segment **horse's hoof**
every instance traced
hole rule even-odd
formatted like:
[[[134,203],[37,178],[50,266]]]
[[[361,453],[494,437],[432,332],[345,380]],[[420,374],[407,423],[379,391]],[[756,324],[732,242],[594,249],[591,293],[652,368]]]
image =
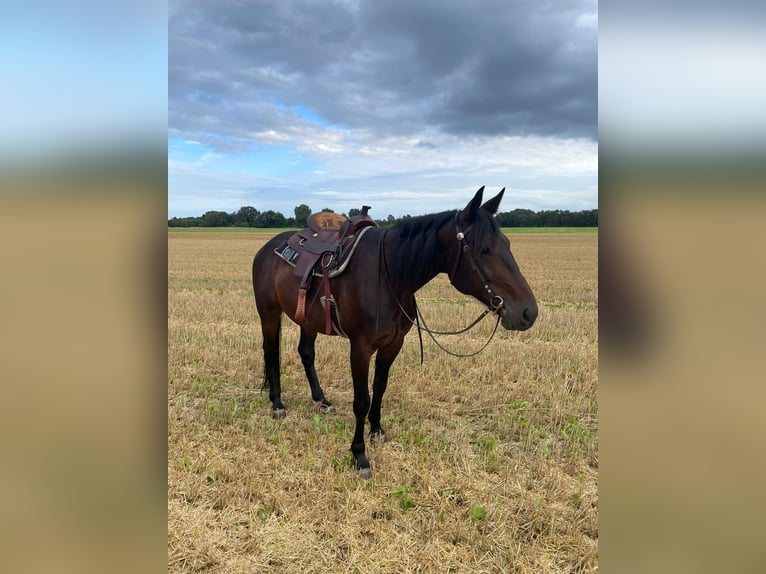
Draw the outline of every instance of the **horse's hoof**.
[[[381,429],[370,433],[370,442],[377,442],[382,444],[386,442],[386,436],[384,431]]]
[[[272,409],[272,418],[276,420],[284,419],[286,416],[286,410],[283,408]]]
[[[368,467],[364,468],[357,468],[356,471],[357,475],[361,478],[368,480],[371,478],[371,467]]]
[[[316,401],[315,404],[317,406],[321,413],[326,414],[330,414],[336,411],[335,407],[327,400],[320,401]]]

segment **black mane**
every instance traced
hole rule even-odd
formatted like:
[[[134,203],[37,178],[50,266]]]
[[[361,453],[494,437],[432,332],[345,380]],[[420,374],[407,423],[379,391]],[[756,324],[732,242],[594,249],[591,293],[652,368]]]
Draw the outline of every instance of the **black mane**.
[[[438,237],[438,230],[446,224],[455,226],[455,234],[458,230],[455,221],[458,210],[453,210],[408,218],[392,226],[389,231],[397,236],[399,240],[392,256],[386,260],[391,276],[429,279],[439,274],[443,256],[442,250]],[[486,210],[480,209],[469,233],[471,243],[480,243],[482,238],[498,232],[499,228],[494,218]],[[462,229],[465,233],[468,229]]]
[[[413,217],[405,219],[395,224],[391,229],[397,230],[401,238],[412,238],[423,235],[429,235],[436,232],[448,219],[454,219],[456,212],[453,210]]]

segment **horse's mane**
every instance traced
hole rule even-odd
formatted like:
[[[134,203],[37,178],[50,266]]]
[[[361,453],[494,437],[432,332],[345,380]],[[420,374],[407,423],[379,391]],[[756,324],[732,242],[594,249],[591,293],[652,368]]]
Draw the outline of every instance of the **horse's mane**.
[[[439,229],[450,221],[455,219],[456,211],[452,210],[432,214],[413,217],[402,220],[390,228],[392,232],[397,233],[400,240],[392,257],[387,261],[390,272],[398,276],[404,276],[408,275],[433,277],[439,273],[438,264],[441,256],[439,240],[437,234]],[[470,232],[471,238],[480,238],[488,234],[496,234],[499,228],[493,217],[484,210],[480,210]]]
[[[455,217],[455,211],[446,211],[438,213],[405,218],[394,225],[393,229],[397,230],[401,238],[414,238],[420,236],[430,235],[433,231],[434,233],[449,219]]]

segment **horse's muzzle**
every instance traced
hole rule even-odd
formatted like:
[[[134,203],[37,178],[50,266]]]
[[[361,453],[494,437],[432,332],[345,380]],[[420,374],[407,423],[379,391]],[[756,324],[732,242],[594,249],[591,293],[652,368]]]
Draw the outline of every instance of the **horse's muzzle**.
[[[536,303],[526,308],[515,314],[513,310],[509,310],[507,306],[503,305],[499,307],[496,311],[500,316],[503,327],[507,330],[512,330],[523,331],[529,329],[534,323],[538,314],[538,309]]]

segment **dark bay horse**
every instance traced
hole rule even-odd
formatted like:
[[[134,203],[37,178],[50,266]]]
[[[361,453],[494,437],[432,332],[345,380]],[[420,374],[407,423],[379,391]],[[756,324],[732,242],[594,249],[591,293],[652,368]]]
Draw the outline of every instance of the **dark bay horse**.
[[[500,230],[493,216],[497,211],[505,189],[482,205],[483,186],[464,209],[410,218],[387,229],[371,228],[361,237],[348,269],[330,281],[337,304],[337,318],[350,342],[350,359],[354,392],[353,409],[357,424],[351,446],[357,473],[364,478],[371,477],[371,467],[365,455],[365,416],[370,420],[370,440],[386,440],[381,425],[381,403],[387,386],[390,367],[401,350],[405,336],[412,326],[416,311],[414,294],[439,273],[446,273],[455,289],[479,300],[499,315],[504,329],[523,331],[534,325],[538,312],[537,303],[510,250],[509,240]],[[263,335],[264,369],[264,386],[268,387],[274,418],[285,417],[280,384],[280,334],[282,312],[294,321],[300,279],[294,275],[292,267],[274,253],[293,232],[285,232],[268,241],[254,257],[252,272],[254,292]],[[301,322],[298,349],[314,400],[325,413],[333,409],[320,386],[314,366],[316,336],[325,329],[325,313],[319,301],[323,281],[315,280],[307,293],[305,319]],[[371,357],[376,353],[371,401],[368,380]]]

